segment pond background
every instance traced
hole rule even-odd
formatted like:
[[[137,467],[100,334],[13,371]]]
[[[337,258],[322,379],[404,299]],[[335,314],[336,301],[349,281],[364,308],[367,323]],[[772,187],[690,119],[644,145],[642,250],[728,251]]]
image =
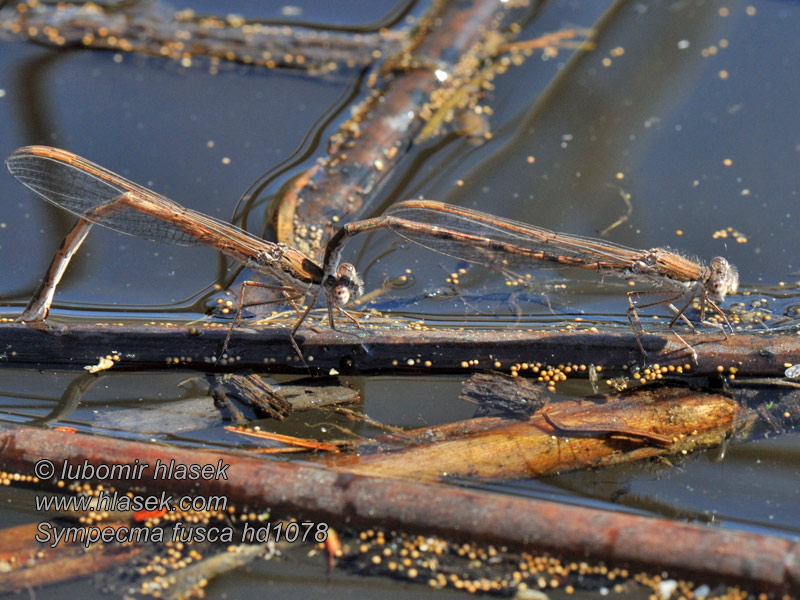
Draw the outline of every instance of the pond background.
[[[470,207],[552,229],[595,237],[627,211],[621,193],[630,194],[631,218],[608,233],[605,239],[638,248],[666,246],[706,260],[722,254],[738,267],[744,292],[727,301],[749,307],[756,302],[773,312],[772,323],[788,329],[796,327],[800,273],[800,108],[800,39],[797,35],[800,7],[796,2],[617,2],[605,17],[596,50],[570,62],[571,49],[545,61],[537,54],[497,79],[490,97],[492,139],[481,145],[449,133],[411,151],[381,190],[375,215],[394,201],[420,196]],[[192,208],[237,224],[269,239],[268,204],[286,180],[311,166],[361,90],[363,72],[346,70],[319,77],[295,71],[224,65],[213,76],[202,58],[189,68],[156,57],[81,50],[57,50],[0,36],[0,157],[32,142],[66,148]],[[730,448],[721,463],[717,452],[698,453],[673,468],[642,465],[528,481],[470,484],[504,493],[716,523],[728,527],[794,537],[800,536],[800,437],[794,433]],[[569,321],[577,315],[623,328],[626,285],[572,272],[541,272],[533,289],[509,295],[499,274],[471,269],[453,300],[423,299],[425,295],[449,297],[448,273],[465,265],[402,243],[388,232],[353,240],[346,253],[365,275],[368,290],[411,269],[414,284],[378,300],[378,307],[415,317],[430,315],[450,324]],[[199,318],[215,282],[227,280],[229,264],[213,250],[159,245],[95,227],[59,287],[51,319]],[[73,217],[32,196],[8,174],[0,174],[0,293],[5,316],[15,316],[25,304]],[[347,380],[361,391],[366,414],[382,422],[417,427],[471,417],[474,407],[457,400],[461,379],[377,376]],[[406,596],[422,591],[416,586],[335,575],[330,583],[318,570],[278,564],[259,568],[255,575],[226,577],[211,585],[208,597],[241,597],[267,583],[284,598],[311,591],[299,583],[318,576],[319,596]],[[68,424],[89,427],[103,412],[192,397],[199,391],[176,386],[190,375],[170,372],[113,374],[92,388]],[[239,13],[246,17],[333,24],[366,30],[390,24],[393,2],[294,3],[301,15],[287,18],[283,2],[192,2],[197,13]],[[22,422],[49,412],[76,373],[0,370],[2,419]],[[569,26],[593,26],[613,3],[553,0],[517,39],[528,39]],[[27,493],[1,488],[3,526],[38,520]],[[163,437],[183,443],[232,444],[215,428]],[[49,590],[57,596],[94,593],[90,584],[80,582]],[[295,420],[278,431],[313,436],[317,430]],[[577,383],[560,388],[556,397],[587,394],[588,387]],[[242,199],[254,182],[267,182],[245,210]],[[713,235],[729,227],[747,242]],[[568,287],[555,294],[553,280]]]

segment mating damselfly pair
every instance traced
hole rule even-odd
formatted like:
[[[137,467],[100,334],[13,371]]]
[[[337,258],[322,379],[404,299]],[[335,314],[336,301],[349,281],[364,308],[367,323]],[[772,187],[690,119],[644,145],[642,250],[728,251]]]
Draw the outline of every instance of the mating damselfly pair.
[[[148,240],[186,245],[207,245],[279,283],[275,287],[300,315],[289,335],[298,354],[302,356],[294,337],[321,290],[327,298],[330,326],[334,327],[333,311],[334,307],[358,324],[343,308],[362,294],[362,285],[354,265],[341,262],[344,244],[356,234],[387,228],[420,245],[440,253],[473,262],[530,268],[548,265],[571,267],[650,284],[655,289],[628,292],[626,313],[640,351],[645,354],[640,338],[644,333],[636,310],[663,304],[674,313],[668,327],[697,361],[695,349],[674,329],[679,319],[695,330],[685,313],[696,298],[700,300],[700,322],[725,332],[722,324],[705,320],[708,309],[716,313],[729,328],[733,329],[718,304],[738,288],[738,271],[723,257],[715,257],[707,266],[664,248],[638,250],[598,239],[553,232],[535,226],[452,205],[426,200],[411,200],[394,204],[382,216],[345,225],[328,241],[322,266],[289,245],[265,241],[232,225],[191,210],[68,151],[44,146],[28,146],[15,151],[5,162],[13,175],[42,198],[80,217],[61,245],[39,288],[18,320],[36,321],[45,319],[56,287],[70,259],[95,223]],[[314,298],[302,316],[295,303],[311,292]],[[235,322],[240,318],[245,286],[258,284],[244,283]],[[649,296],[656,299],[637,306],[633,299]]]

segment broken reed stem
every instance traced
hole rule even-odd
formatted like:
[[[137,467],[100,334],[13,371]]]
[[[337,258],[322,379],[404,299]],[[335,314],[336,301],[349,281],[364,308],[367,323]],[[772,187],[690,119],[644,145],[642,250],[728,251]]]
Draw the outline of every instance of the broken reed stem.
[[[690,391],[682,388],[648,386],[619,397],[609,396],[551,404],[525,419],[486,417],[407,432],[405,439],[419,442],[397,451],[324,458],[327,465],[361,474],[429,480],[464,477],[503,479],[550,476],[574,470],[612,466],[639,460],[688,454],[703,448],[719,446],[739,425],[739,404],[724,395]]]

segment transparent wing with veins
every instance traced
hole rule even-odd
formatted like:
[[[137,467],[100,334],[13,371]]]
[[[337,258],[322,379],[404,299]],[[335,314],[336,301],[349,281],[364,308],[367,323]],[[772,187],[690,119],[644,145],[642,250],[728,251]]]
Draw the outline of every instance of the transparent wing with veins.
[[[641,258],[643,251],[596,239],[555,232],[524,223],[488,215],[468,209],[425,200],[401,202],[391,207],[384,213],[391,218],[387,225],[398,234],[426,248],[457,258],[482,264],[499,264],[504,266],[533,267],[548,267],[571,266],[586,269],[612,272],[630,268],[637,259]]]
[[[119,232],[152,241],[189,246],[208,243],[200,237],[177,227],[167,220],[126,207],[103,218],[93,218],[92,213],[97,209],[114,201],[125,193],[132,192],[164,214],[187,217],[210,232],[236,238],[239,243],[250,246],[255,252],[263,245],[263,241],[232,225],[186,208],[165,197],[71,153],[36,146],[22,148],[13,153],[6,161],[9,171],[24,185],[49,202],[78,216]]]

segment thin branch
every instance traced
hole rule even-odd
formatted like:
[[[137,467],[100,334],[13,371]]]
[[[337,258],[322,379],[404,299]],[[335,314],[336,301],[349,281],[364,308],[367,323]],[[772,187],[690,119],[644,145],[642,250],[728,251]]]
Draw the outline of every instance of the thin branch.
[[[315,73],[325,73],[344,67],[368,67],[383,53],[393,53],[407,36],[404,32],[384,30],[374,33],[351,33],[321,30],[298,26],[272,25],[247,20],[234,14],[223,17],[198,17],[189,9],[175,12],[158,2],[122,3],[118,6],[87,3],[30,4],[21,2],[0,11],[0,29],[45,44],[59,46],[80,46],[96,49],[142,53],[181,61],[182,65],[189,66],[193,57],[206,57],[214,66],[224,61],[274,68],[278,67],[303,69]]]

